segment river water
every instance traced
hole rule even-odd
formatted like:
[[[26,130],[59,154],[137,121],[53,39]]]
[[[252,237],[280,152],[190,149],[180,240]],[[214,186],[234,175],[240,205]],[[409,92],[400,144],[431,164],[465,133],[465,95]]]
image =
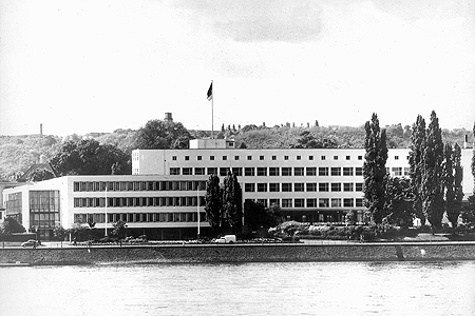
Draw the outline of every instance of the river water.
[[[229,264],[173,264],[78,266],[8,267],[0,268],[0,315],[168,315],[432,315],[475,315],[475,261],[459,262],[403,262],[381,263],[354,262],[334,263],[257,263]]]

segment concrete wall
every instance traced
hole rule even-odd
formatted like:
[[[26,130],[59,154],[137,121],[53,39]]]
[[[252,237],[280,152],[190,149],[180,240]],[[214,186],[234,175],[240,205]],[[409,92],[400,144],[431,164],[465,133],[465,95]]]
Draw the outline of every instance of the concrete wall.
[[[414,260],[475,260],[475,242],[465,242],[461,243],[449,242],[441,242],[439,243],[388,243],[346,244],[324,245],[286,244],[263,244],[259,245],[251,244],[221,245],[196,245],[190,244],[180,245],[126,246],[122,247],[114,246],[84,246],[61,248],[40,248],[36,249],[12,248],[0,249],[0,265],[16,262],[34,264],[94,264],[117,263],[197,263],[220,262],[271,262],[300,261],[391,261]]]

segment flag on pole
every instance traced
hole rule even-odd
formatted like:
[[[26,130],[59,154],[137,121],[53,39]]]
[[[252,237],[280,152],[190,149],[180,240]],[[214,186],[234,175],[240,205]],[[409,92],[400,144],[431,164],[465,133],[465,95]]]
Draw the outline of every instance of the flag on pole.
[[[207,98],[208,100],[212,100],[213,96],[212,90],[213,86],[213,82],[211,82],[211,84],[208,90],[207,94]]]

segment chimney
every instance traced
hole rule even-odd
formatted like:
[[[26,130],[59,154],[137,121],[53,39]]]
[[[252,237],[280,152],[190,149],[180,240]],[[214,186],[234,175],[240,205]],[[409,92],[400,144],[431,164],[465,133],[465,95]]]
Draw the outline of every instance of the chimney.
[[[464,135],[463,149],[465,149],[469,148],[468,137],[468,135]]]
[[[40,125],[40,136],[43,136],[43,126],[41,122]]]
[[[168,122],[173,122],[172,113],[170,112],[165,112],[165,116],[164,120]]]

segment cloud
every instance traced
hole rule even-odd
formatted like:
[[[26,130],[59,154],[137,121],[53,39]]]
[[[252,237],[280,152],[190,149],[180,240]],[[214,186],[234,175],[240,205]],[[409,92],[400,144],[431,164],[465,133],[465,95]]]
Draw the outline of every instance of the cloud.
[[[244,0],[238,1],[232,0],[212,1],[185,1],[175,4],[181,8],[191,10],[199,15],[199,19],[209,24],[215,33],[224,38],[240,42],[302,42],[316,40],[321,32],[322,26],[321,15],[322,9],[318,4],[310,0],[301,1],[287,0],[265,1]]]

